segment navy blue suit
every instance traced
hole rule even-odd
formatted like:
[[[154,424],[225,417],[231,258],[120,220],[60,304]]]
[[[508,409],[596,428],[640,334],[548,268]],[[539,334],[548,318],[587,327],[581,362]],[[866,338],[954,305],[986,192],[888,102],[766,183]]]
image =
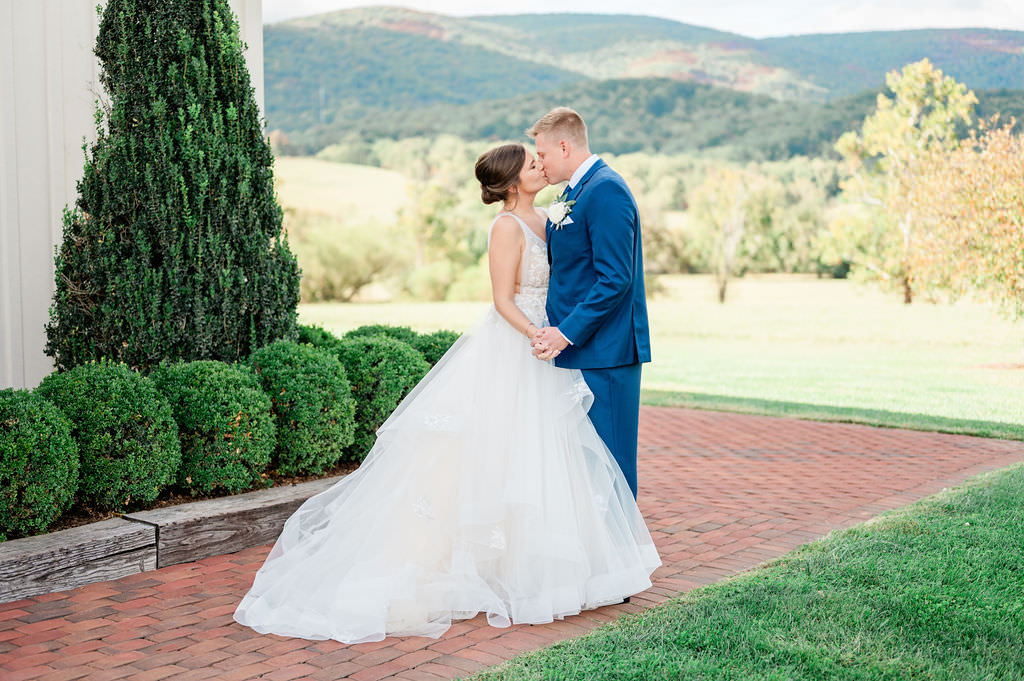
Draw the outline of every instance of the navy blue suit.
[[[580,369],[596,399],[588,415],[618,463],[635,496],[637,491],[636,458],[641,363],[651,361],[650,343],[643,274],[641,230],[636,202],[623,179],[600,159],[565,196],[566,201],[576,200],[569,215],[573,223],[557,227],[547,222],[548,257],[551,269],[547,300],[547,319],[571,342],[554,361],[558,367]]]

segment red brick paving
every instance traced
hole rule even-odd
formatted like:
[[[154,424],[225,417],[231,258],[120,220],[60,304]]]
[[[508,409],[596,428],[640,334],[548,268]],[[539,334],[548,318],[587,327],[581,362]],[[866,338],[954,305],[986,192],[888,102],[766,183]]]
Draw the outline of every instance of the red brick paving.
[[[141,681],[212,679],[223,681],[310,679],[314,681],[394,679],[432,681],[463,676],[529,650],[587,632],[627,612],[639,612],[677,594],[742,571],[783,554],[812,539],[957,484],[975,474],[1024,461],[1024,443],[848,425],[675,409],[644,407],[640,415],[640,505],[665,563],[655,574],[654,587],[625,605],[606,607],[548,625],[490,629],[482,617],[455,624],[441,639],[409,638],[355,645],[262,636],[233,622],[231,614],[270,547],[266,546],[0,605],[0,679],[56,681],[118,679]]]

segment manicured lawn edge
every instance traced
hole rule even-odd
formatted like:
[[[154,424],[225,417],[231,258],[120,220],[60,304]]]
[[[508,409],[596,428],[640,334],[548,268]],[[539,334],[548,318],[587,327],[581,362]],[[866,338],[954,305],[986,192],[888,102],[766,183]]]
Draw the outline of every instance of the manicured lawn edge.
[[[471,677],[475,681],[594,678],[611,681],[641,679],[861,679],[1024,679],[1024,507],[1024,463],[976,477],[959,487],[937,494],[852,528],[836,532],[756,569],[678,597],[642,613],[627,616],[590,634],[521,656]]]
[[[876,409],[858,408],[698,393],[656,390],[643,390],[641,397],[642,404],[652,406],[677,407],[758,415],[796,418],[816,421],[850,423],[881,427],[977,436],[982,437],[1024,441],[1024,423],[1007,423],[951,418],[921,414],[910,414]]]

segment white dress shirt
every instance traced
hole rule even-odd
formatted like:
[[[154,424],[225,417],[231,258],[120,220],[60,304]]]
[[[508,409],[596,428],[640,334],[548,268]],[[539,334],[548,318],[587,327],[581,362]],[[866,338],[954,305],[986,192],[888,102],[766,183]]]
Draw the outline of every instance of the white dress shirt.
[[[574,172],[570,178],[568,183],[569,189],[573,189],[599,159],[599,157],[595,154],[591,154]]]

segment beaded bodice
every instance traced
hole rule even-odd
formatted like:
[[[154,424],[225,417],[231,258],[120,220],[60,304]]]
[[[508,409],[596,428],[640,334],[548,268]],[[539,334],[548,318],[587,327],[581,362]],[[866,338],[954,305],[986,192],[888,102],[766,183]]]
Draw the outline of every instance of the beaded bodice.
[[[514,299],[515,303],[532,322],[540,327],[547,326],[545,307],[550,270],[547,258],[547,249],[545,241],[537,236],[522,219],[511,213],[501,213],[498,217],[509,215],[515,219],[523,231],[526,242],[520,266],[519,290]]]

